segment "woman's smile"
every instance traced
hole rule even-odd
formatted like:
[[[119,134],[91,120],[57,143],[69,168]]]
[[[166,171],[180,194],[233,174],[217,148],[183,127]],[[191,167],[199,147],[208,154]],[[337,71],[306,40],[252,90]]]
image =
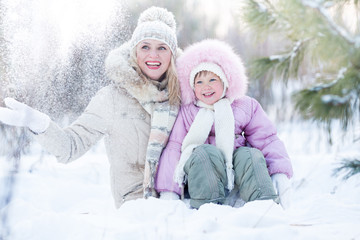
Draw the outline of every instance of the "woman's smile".
[[[149,69],[155,70],[160,68],[161,64],[161,62],[157,61],[147,61],[146,64]]]

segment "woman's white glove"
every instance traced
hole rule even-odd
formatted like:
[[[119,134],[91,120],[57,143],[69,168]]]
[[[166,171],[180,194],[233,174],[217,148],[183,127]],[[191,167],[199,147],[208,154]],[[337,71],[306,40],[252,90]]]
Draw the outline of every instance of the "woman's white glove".
[[[178,194],[173,192],[160,192],[160,199],[169,200],[178,200],[180,199]]]
[[[290,199],[291,195],[290,190],[290,182],[288,178],[285,174],[279,173],[275,174],[274,173],[271,177],[274,187],[277,192],[277,193],[279,196],[281,206],[285,209],[289,208],[290,204]]]
[[[19,102],[12,98],[5,98],[4,101],[7,107],[8,108],[0,107],[0,122],[8,125],[24,127],[29,127],[33,132],[37,133],[41,133],[45,131],[48,127],[50,123],[51,119],[47,115],[36,110],[20,102]]]

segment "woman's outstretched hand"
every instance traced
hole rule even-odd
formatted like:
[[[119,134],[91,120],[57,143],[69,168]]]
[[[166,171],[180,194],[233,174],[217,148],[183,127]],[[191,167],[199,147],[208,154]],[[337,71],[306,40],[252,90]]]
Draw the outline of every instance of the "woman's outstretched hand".
[[[33,132],[37,133],[41,133],[45,131],[48,127],[50,122],[50,117],[45,114],[38,111],[30,107],[23,103],[19,102],[12,98],[5,98],[4,101],[7,107],[0,107],[0,122],[12,126],[29,127]]]
[[[290,189],[290,182],[287,176],[286,175],[281,173],[276,173],[278,174],[273,174],[271,177],[274,187],[278,194],[280,199],[280,203],[283,208],[284,209],[285,209],[289,208],[290,204],[290,194],[291,196]]]

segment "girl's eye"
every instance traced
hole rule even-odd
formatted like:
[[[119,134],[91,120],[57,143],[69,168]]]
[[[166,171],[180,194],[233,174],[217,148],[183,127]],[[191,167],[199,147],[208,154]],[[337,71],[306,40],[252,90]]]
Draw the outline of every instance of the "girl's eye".
[[[140,48],[145,49],[147,49],[145,50],[149,49],[149,46],[145,45],[144,45]]]
[[[209,80],[211,81],[209,82],[213,82],[218,80],[213,78]]]
[[[158,48],[160,49],[158,50],[166,50],[166,48],[162,46]]]
[[[196,81],[195,84],[202,84],[202,81]]]

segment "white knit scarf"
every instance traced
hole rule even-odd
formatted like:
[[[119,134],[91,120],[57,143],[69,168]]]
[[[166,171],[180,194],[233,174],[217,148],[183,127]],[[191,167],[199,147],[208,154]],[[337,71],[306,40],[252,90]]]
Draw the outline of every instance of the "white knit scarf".
[[[234,129],[235,127],[234,118],[230,102],[228,99],[225,98],[220,100],[213,105],[209,106],[199,101],[195,104],[201,108],[197,114],[188,132],[183,141],[181,151],[182,151],[180,159],[174,174],[174,181],[178,183],[181,188],[183,184],[185,175],[184,166],[195,148],[205,143],[206,139],[208,138],[213,124],[215,123],[215,133],[216,147],[221,150],[225,157],[226,170],[228,181],[227,189],[228,188],[230,192],[234,186],[234,176],[232,160],[234,145]]]

